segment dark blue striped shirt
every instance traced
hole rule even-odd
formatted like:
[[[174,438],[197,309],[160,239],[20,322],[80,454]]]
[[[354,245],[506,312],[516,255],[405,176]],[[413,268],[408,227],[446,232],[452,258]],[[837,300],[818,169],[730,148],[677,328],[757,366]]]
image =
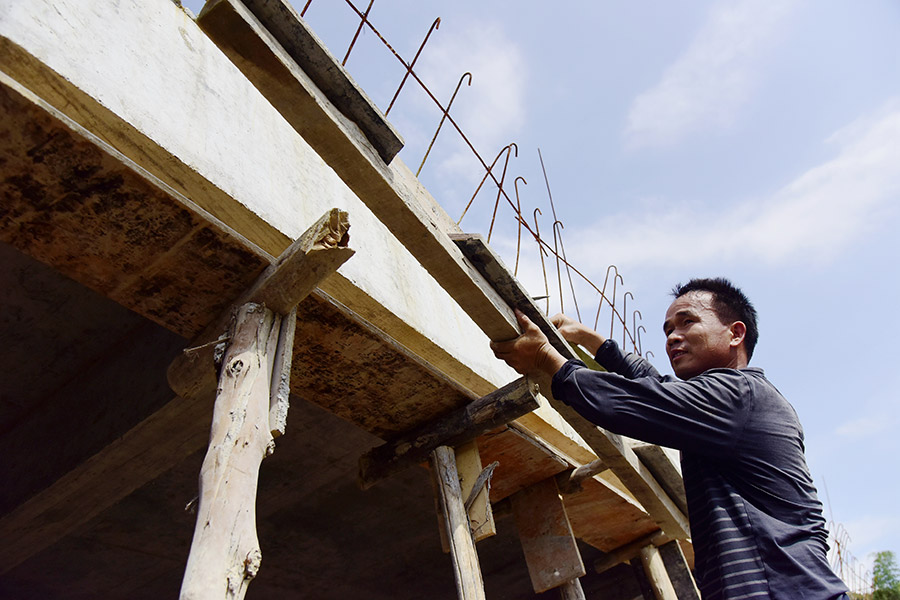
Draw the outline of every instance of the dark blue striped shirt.
[[[614,341],[608,341],[598,352],[596,360],[612,373],[591,371],[578,361],[569,361],[553,378],[552,395],[572,406],[592,422],[620,434],[681,450],[683,471],[695,554],[695,575],[704,600],[766,598],[791,600],[840,598],[847,589],[827,564],[827,532],[819,500],[805,461],[802,429],[795,411],[758,368],[710,370],[685,382],[658,373],[647,361],[633,354],[623,355]]]

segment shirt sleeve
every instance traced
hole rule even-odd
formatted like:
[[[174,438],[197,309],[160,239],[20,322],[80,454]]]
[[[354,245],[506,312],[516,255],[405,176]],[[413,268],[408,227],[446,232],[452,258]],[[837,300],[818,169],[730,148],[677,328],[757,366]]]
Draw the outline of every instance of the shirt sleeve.
[[[736,369],[714,369],[687,381],[657,375],[632,378],[618,374],[589,370],[577,361],[569,361],[552,378],[552,392],[555,398],[571,406],[588,420],[610,431],[652,443],[706,455],[717,456],[733,453],[751,410],[752,393],[744,375]]]
[[[609,371],[616,373],[630,379],[641,377],[662,377],[651,363],[639,355],[633,353],[625,354],[614,340],[608,338],[598,349],[595,358],[596,362]]]

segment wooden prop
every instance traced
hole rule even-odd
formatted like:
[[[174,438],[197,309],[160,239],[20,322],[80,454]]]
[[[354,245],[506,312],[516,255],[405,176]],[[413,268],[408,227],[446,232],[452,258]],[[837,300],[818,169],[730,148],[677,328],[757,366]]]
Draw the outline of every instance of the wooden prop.
[[[700,600],[700,593],[678,540],[674,540],[662,545],[658,548],[670,580],[679,600]]]
[[[678,600],[677,596],[670,580],[661,556],[657,547],[652,545],[648,545],[640,550],[641,563],[653,590],[656,600]]]
[[[533,587],[537,594],[562,585],[584,575],[585,570],[555,479],[551,477],[518,492],[511,497],[512,511],[521,541]]]
[[[362,489],[368,489],[379,481],[410,466],[424,462],[432,450],[442,445],[455,446],[471,440],[488,431],[538,408],[537,387],[526,378],[521,378],[443,417],[429,423],[395,440],[374,448],[362,456],[359,463],[359,483]]]
[[[431,452],[431,465],[437,486],[437,497],[439,504],[439,513],[442,515],[451,556],[458,596],[462,600],[481,600],[485,598],[481,571],[459,484],[459,478],[453,449],[447,446],[440,446]]]
[[[580,579],[576,578],[559,586],[560,596],[560,600],[587,600],[581,584]]]
[[[476,542],[496,534],[496,527],[489,498],[490,479],[494,469],[499,463],[493,463],[487,467],[483,468],[476,440],[472,440],[455,447],[455,458],[460,480],[461,492],[473,535]]]
[[[253,286],[234,302],[233,307],[251,302],[263,304],[278,314],[286,315],[322,281],[353,255],[355,251],[348,247],[349,235],[348,214],[335,208],[327,212],[282,253],[280,257],[262,273]],[[168,371],[168,380],[171,388],[182,398],[213,399],[217,384],[214,356],[215,347],[225,341],[221,336],[231,319],[232,309],[228,309],[212,322],[191,344],[192,348],[174,360]],[[282,365],[287,370],[291,365]]]
[[[620,436],[598,427],[583,418],[572,408],[546,393],[549,403],[575,430],[632,493],[668,536],[674,539],[690,537],[688,520],[630,448],[624,442]],[[451,236],[462,251],[508,305],[519,309],[535,323],[548,338],[551,344],[567,359],[575,358],[573,350],[537,306],[525,290],[480,235],[461,234]]]
[[[259,468],[263,459],[274,451],[269,415],[273,367],[278,360],[279,343],[282,317],[256,303],[247,303],[239,309],[222,368],[210,437],[210,445],[201,469],[199,507],[193,540],[180,595],[181,600],[243,599],[249,583],[256,575],[262,559],[256,532],[255,503]]]

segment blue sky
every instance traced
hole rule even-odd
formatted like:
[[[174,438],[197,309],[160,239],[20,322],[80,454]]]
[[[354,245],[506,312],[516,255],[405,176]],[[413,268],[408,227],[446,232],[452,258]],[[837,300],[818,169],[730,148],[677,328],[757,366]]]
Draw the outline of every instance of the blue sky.
[[[542,151],[570,261],[599,285],[610,264],[616,264],[632,297],[628,312],[639,308],[646,330],[641,342],[666,372],[661,323],[672,285],[695,276],[726,275],[747,291],[761,314],[761,338],[754,360],[795,406],[805,426],[808,459],[828,515],[847,528],[853,555],[868,563],[874,550],[900,551],[900,523],[898,470],[900,407],[893,366],[898,359],[900,281],[898,277],[900,165],[900,5],[890,1],[787,0],[776,3],[759,0],[669,3],[376,0],[369,18],[403,56],[411,59],[436,16],[442,19],[415,68],[440,100],[446,102],[464,71],[472,72],[472,84],[461,88],[451,112],[488,162],[509,141],[518,144],[518,155],[509,162],[506,188],[514,198],[512,182],[517,176],[524,214],[542,210],[541,232],[552,241],[550,209],[536,149]],[[453,218],[458,218],[484,172],[452,130],[445,125],[420,178]],[[365,32],[348,60],[348,70],[384,111],[404,72],[370,32]],[[432,102],[409,81],[389,117],[408,143],[400,157],[415,171],[440,118]],[[343,0],[314,0],[305,18],[337,56],[343,57],[358,22]],[[516,233],[510,210],[502,205],[491,243],[515,263]],[[464,230],[487,232],[496,191],[485,188],[462,223]],[[536,246],[524,240],[519,275],[537,295],[544,290]],[[597,301],[583,289],[579,293],[583,321],[592,322]],[[555,287],[555,268],[548,262],[552,291]],[[556,293],[550,311],[560,309]]]

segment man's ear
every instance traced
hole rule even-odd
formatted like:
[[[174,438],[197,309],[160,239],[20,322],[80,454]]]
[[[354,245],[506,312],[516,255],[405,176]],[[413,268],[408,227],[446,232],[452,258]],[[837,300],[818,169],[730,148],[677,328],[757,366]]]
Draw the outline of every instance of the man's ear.
[[[730,330],[733,336],[729,346],[735,347],[739,346],[744,341],[747,330],[745,323],[741,321],[736,321],[731,324]]]

